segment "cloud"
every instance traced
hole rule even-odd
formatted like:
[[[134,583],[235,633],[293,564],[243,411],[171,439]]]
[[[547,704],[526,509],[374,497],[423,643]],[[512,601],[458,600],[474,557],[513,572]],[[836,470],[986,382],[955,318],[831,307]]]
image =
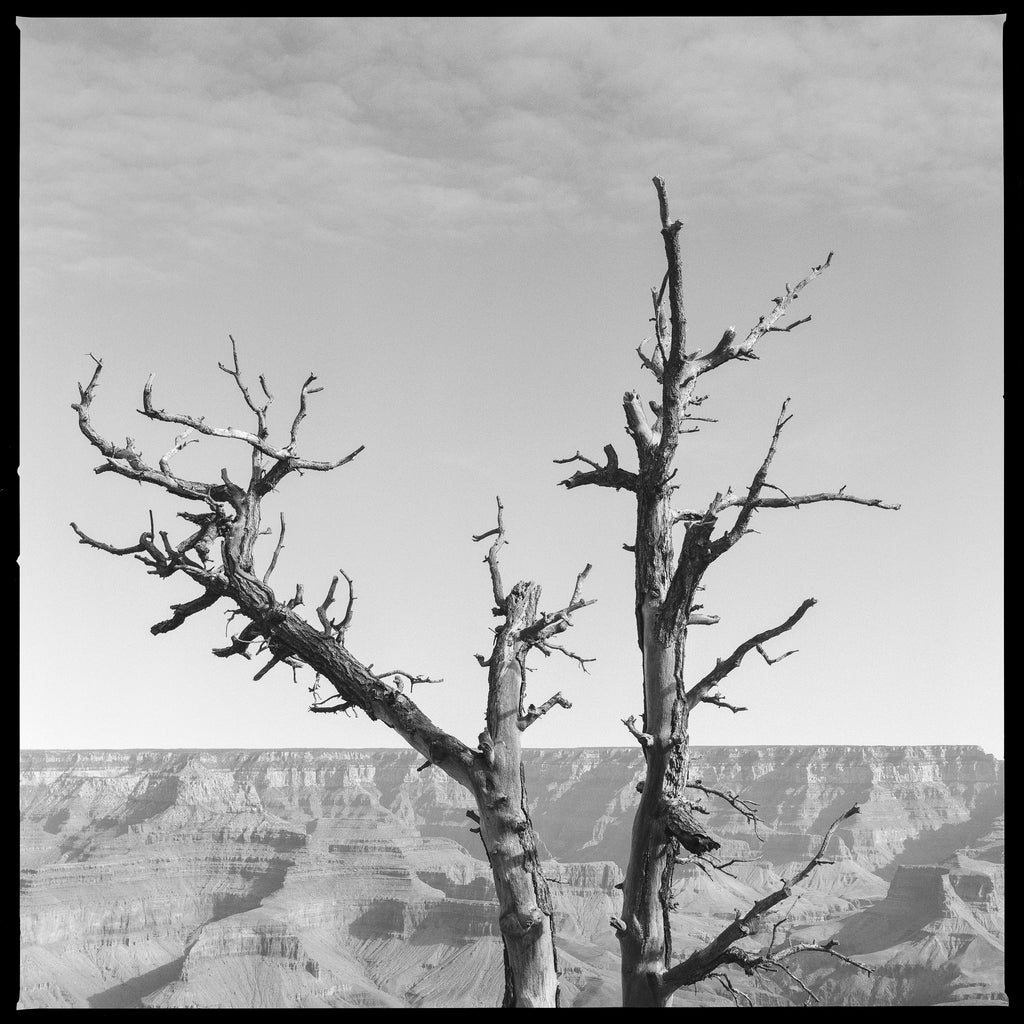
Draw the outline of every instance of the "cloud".
[[[818,207],[853,217],[896,217],[955,202],[998,204],[1001,191],[1000,19],[959,17],[910,19],[351,20],[347,19],[23,20],[22,231],[25,265],[84,272],[135,261],[164,272],[202,252],[239,254],[261,244],[302,247],[311,239],[371,241],[396,228],[445,236],[494,230],[528,231],[575,223],[584,210],[602,219],[633,218],[648,195],[639,185],[655,171],[684,180],[688,206],[790,210]]]

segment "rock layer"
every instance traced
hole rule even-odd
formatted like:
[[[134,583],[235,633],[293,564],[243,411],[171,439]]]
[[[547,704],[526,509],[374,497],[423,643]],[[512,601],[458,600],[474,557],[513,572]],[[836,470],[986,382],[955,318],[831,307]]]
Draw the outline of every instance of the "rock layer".
[[[415,771],[421,760],[411,750],[24,751],[21,758],[22,962],[20,1006],[430,1006],[498,1004],[501,996],[502,964],[491,881],[478,838],[468,832],[468,795],[437,770]],[[712,800],[707,822],[732,855],[760,858],[735,868],[735,879],[680,868],[673,925],[677,952],[716,933],[735,911],[789,876],[814,850],[827,824],[856,801],[862,808],[829,848],[835,863],[818,869],[802,887],[790,920],[795,937],[836,934],[847,952],[862,951],[881,965],[874,980],[820,963],[804,975],[829,1002],[947,1002],[1000,997],[1002,990],[1003,884],[1002,764],[976,747],[822,747],[694,748],[694,777],[756,801],[768,826],[764,845],[727,806]],[[618,949],[607,920],[615,912],[643,760],[636,749],[586,748],[526,751],[531,808],[556,903],[564,1004],[614,1004],[618,998]],[[758,1003],[801,1002],[803,994],[755,987]],[[710,984],[676,1002],[719,1003],[720,991]]]

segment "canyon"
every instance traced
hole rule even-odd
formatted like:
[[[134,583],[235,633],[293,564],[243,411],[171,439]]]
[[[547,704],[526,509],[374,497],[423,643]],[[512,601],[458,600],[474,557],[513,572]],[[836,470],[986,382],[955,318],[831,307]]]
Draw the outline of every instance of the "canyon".
[[[320,750],[29,750],[21,751],[21,1007],[428,1007],[500,1005],[504,975],[492,885],[480,838],[470,832],[469,795],[411,751],[402,749]],[[735,914],[806,864],[831,821],[857,802],[861,813],[843,822],[827,851],[832,863],[818,867],[783,906],[785,941],[838,940],[840,951],[874,969],[870,976],[820,953],[802,958],[796,973],[822,1003],[838,1005],[994,1005],[1005,1003],[1003,763],[973,746],[694,747],[691,777],[758,803],[763,842],[745,819],[719,800],[706,798],[708,828],[739,863],[711,878],[693,864],[678,868],[672,927],[677,955],[713,937]],[[619,890],[644,761],[637,748],[564,748],[524,751],[531,812],[555,903],[563,1006],[618,1005],[618,946],[608,919],[620,910]],[[810,998],[795,983],[738,975],[733,980],[755,1005],[801,1005]],[[675,1005],[732,1005],[728,993],[712,980],[676,994]],[[744,941],[753,949],[767,945],[768,930]]]

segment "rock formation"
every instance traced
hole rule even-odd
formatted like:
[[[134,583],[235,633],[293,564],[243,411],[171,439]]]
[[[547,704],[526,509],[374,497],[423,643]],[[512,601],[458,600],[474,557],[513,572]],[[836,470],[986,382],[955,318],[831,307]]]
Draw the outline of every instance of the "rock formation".
[[[438,771],[415,771],[421,760],[413,751],[391,750],[24,751],[21,758],[21,1007],[372,1006],[498,1005],[502,989],[502,961],[490,876],[478,838],[468,832],[466,794]],[[794,940],[832,937],[877,969],[869,978],[831,961],[800,964],[801,977],[826,1003],[926,1004],[1003,1001],[1003,796],[1001,763],[974,746],[697,748],[693,774],[706,784],[756,800],[768,827],[763,845],[731,808],[711,801],[708,826],[730,856],[760,857],[710,879],[696,867],[680,868],[674,932],[677,951],[719,929],[723,921],[795,870],[827,823],[855,801],[863,810],[837,833],[831,865],[821,866],[799,890],[787,924]],[[556,903],[564,1003],[613,1006],[618,1000],[617,946],[607,921],[616,910],[642,759],[637,749],[585,748],[525,752],[534,820]],[[760,984],[748,994],[760,1005],[805,1001],[796,987],[766,989]],[[677,996],[677,1003],[720,1004],[723,993],[710,984]]]

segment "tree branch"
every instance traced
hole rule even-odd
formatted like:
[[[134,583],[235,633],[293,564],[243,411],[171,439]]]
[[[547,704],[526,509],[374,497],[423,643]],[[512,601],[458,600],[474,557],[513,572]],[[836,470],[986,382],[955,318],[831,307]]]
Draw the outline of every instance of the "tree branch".
[[[333,603],[336,588],[340,577],[336,574],[333,578],[326,596],[323,602],[316,609],[317,615],[320,621],[325,635],[333,636],[335,631],[336,625],[326,614],[327,608]]]
[[[757,644],[755,648],[769,666],[773,665],[782,660],[798,652],[797,648],[786,652],[773,658],[768,655],[761,644]]]
[[[752,828],[756,837],[764,841],[758,830],[759,825],[764,826],[764,822],[756,813],[757,803],[741,797],[732,791],[723,791],[710,787],[704,786],[700,778],[692,782],[688,782],[686,788],[696,790],[710,796],[715,796],[724,801],[745,818]]]
[[[420,674],[416,674],[403,670],[390,670],[385,672],[376,673],[378,679],[383,680],[391,676],[401,677],[407,679],[411,690],[417,685],[426,684],[436,685],[444,682],[444,678],[431,678]],[[400,679],[395,684],[397,691],[402,692],[404,686]]]
[[[572,704],[558,692],[542,704],[539,708],[532,704],[528,706],[525,713],[518,718],[518,728],[523,731],[557,705],[570,710]]]
[[[95,369],[87,386],[78,385],[80,401],[74,405],[82,433],[107,459],[97,472],[114,472],[131,479],[155,484],[185,499],[203,501],[211,510],[206,516],[184,514],[199,530],[176,546],[163,531],[159,536],[163,550],[156,544],[153,528],[129,551],[162,577],[181,570],[205,587],[204,597],[173,607],[174,615],[155,629],[166,631],[222,596],[230,597],[249,622],[226,646],[214,650],[218,657],[249,656],[252,643],[263,636],[272,660],[255,674],[258,679],[282,661],[295,671],[304,663],[334,686],[342,700],[363,709],[371,719],[382,721],[459,783],[472,788],[471,774],[479,769],[474,752],[459,740],[438,728],[400,688],[377,678],[342,646],[298,616],[295,609],[302,601],[302,584],[296,586],[295,598],[281,602],[253,569],[252,548],[260,532],[260,501],[289,471],[307,469],[329,469],[347,462],[362,449],[335,463],[314,463],[270,446],[263,438],[245,431],[209,427],[203,419],[167,414],[152,403],[152,377],[145,387],[143,402],[147,418],[183,424],[202,434],[245,440],[254,453],[254,472],[247,489],[235,485],[224,469],[219,483],[197,483],[149,467],[129,437],[123,446],[110,443],[96,432],[90,420],[90,407],[102,370],[102,362],[94,357]],[[207,548],[218,536],[222,542],[223,564],[213,573],[188,557],[193,548],[205,562]],[[264,408],[244,384],[236,361],[233,370],[225,365],[224,371],[235,377],[250,407]],[[257,455],[268,455],[277,460],[266,475],[257,472]],[[350,602],[342,627],[350,621],[353,597],[350,580]],[[117,552],[123,550],[97,541],[93,546]],[[271,395],[264,379],[260,383],[269,405]],[[93,540],[76,528],[80,541],[89,544]],[[185,446],[180,436],[170,455]],[[313,393],[307,383],[303,395]]]
[[[273,399],[262,375],[259,379],[268,402],[260,406],[256,405],[242,379],[236,342],[233,336],[229,334],[232,350],[234,368],[231,369],[218,362],[219,368],[233,377],[249,409],[257,416],[258,428],[258,436],[264,439],[267,435],[266,413]]]
[[[204,417],[195,417],[185,414],[169,413],[162,409],[157,409],[152,403],[152,393],[155,374],[150,374],[143,389],[143,408],[138,412],[150,419],[163,422],[183,425],[207,436],[241,440],[255,449],[273,459],[287,459],[290,453],[286,450],[273,447],[263,438],[248,431],[232,427],[221,428],[207,425]]]
[[[789,401],[788,397],[783,403],[768,451],[749,488],[733,527],[711,544],[712,561],[733,546],[743,535],[755,510],[772,461],[775,455],[778,442],[781,431],[790,418],[785,415]],[[714,515],[718,512],[717,506]]]
[[[791,629],[816,602],[815,598],[807,598],[786,621],[752,637],[742,643],[724,660],[719,660],[714,668],[686,693],[687,704],[691,710],[706,698],[712,689],[716,686],[730,673],[738,667],[747,653],[767,641]],[[715,699],[707,703],[718,703]]]
[[[111,472],[136,480],[158,486],[177,496],[213,505],[217,489],[214,485],[182,479],[172,474],[156,470],[147,465],[129,437],[124,446],[118,446],[108,441],[96,432],[91,423],[90,408],[103,366],[102,360],[90,354],[96,365],[88,386],[78,385],[80,401],[70,406],[78,413],[79,427],[86,439],[104,455],[107,461],[95,469],[96,474]]]
[[[717,625],[720,621],[719,615],[703,614],[692,610],[687,618],[687,625]]]
[[[335,627],[339,642],[344,642],[347,631],[351,624],[354,610],[354,602],[357,598],[354,592],[354,585],[350,576],[346,573],[344,569],[339,569],[339,573],[345,578],[348,587],[349,595],[345,614],[340,622]]]
[[[192,443],[198,443],[199,438],[191,438],[192,428],[189,428],[181,434],[176,437],[173,446],[159,461],[160,470],[166,475],[172,475],[169,463],[170,459],[179,452]]]
[[[660,339],[656,341],[656,346],[650,359],[643,354],[643,343],[637,346],[635,350],[640,359],[642,365],[652,373],[658,383],[661,384],[663,380],[664,362],[664,349]]]
[[[802,319],[791,322],[787,327],[777,327],[773,326],[768,328],[768,332],[780,332],[787,333],[799,326],[810,321],[812,318],[810,314]]]
[[[604,448],[607,463],[603,466],[584,456],[578,450],[575,455],[564,459],[553,459],[554,464],[565,464],[579,461],[592,467],[592,471],[576,471],[573,476],[559,483],[569,489],[589,484],[606,487],[636,491],[638,478],[636,474],[620,468],[617,454],[613,446],[608,444]]]
[[[793,323],[787,328],[776,328],[775,324],[785,315],[804,287],[820,275],[830,266],[833,255],[831,251],[824,263],[813,268],[810,273],[790,289],[787,283],[785,294],[773,299],[773,308],[766,316],[762,316],[742,341],[738,342],[735,327],[729,327],[712,351],[687,363],[685,374],[685,382],[693,381],[699,376],[733,359],[758,359],[754,349],[756,344],[761,337],[770,331],[787,331],[800,324],[808,321],[810,316]]]
[[[668,970],[662,977],[665,991],[672,992],[685,985],[691,985],[707,977],[711,972],[728,963],[738,964],[750,972],[778,962],[782,954],[754,954],[742,949],[730,948],[738,940],[752,933],[760,920],[768,911],[792,895],[792,887],[800,883],[819,864],[825,862],[823,854],[839,823],[860,812],[857,804],[835,820],[826,831],[818,850],[803,869],[790,882],[784,882],[780,888],[757,901],[745,915],[739,915],[708,944]],[[827,952],[831,951],[810,943],[818,951]],[[851,960],[855,967],[866,970],[863,966]]]
[[[249,646],[262,636],[260,629],[253,623],[248,623],[232,640],[228,646],[220,648],[215,648],[211,651],[214,656],[224,658],[239,654],[249,660],[252,656],[248,650]]]
[[[142,534],[138,543],[131,546],[120,548],[91,538],[78,527],[74,521],[69,524],[79,538],[79,543],[99,549],[108,553],[120,556],[145,552],[160,555],[158,551],[152,550],[153,532],[147,532]]]
[[[494,602],[494,615],[503,615],[506,611],[506,597],[501,578],[498,556],[501,549],[505,544],[505,531],[503,517],[503,505],[499,496],[497,496],[497,526],[479,535],[473,535],[473,541],[478,542],[490,536],[496,537],[484,559],[488,566],[491,579]]]
[[[735,1005],[738,1007],[740,998],[744,999],[748,1006],[752,1007],[753,1003],[748,995],[740,990],[735,989],[731,981],[726,974],[718,972],[714,972],[706,976],[706,980],[714,980],[720,983],[731,996]]]
[[[152,634],[157,635],[172,631],[182,625],[187,618],[200,612],[211,606],[224,595],[224,589],[210,585],[205,592],[198,597],[188,602],[171,605],[171,609],[174,614],[168,619],[154,624],[150,630]]]
[[[671,375],[675,366],[681,366],[686,357],[686,316],[684,307],[682,265],[679,237],[683,224],[678,220],[670,223],[667,194],[665,183],[661,177],[657,176],[652,179],[658,195],[663,237],[665,245],[667,265],[667,278],[669,298],[669,322],[671,332],[669,356],[666,367]]]
[[[887,503],[877,498],[863,498],[850,494],[845,494],[845,486],[838,491],[791,496],[787,494],[783,497],[759,497],[751,503],[748,496],[737,496],[728,494],[714,504],[715,515],[730,508],[751,504],[754,509],[773,508],[799,508],[803,505],[824,502],[847,502],[890,510],[900,510],[902,505]],[[672,524],[699,522],[708,513],[690,509],[673,511]],[[765,483],[764,487],[777,489],[773,485]]]
[[[823,943],[808,942],[795,944],[773,954],[774,961],[779,961],[806,952],[818,952],[825,953],[868,974],[873,973],[873,969],[856,960],[836,952],[835,948],[838,944],[834,939]]]
[[[329,706],[323,706],[316,704],[310,706],[309,711],[313,713],[335,713],[342,712],[348,714],[349,710],[358,707],[354,702],[346,701],[340,704]],[[327,699],[337,699],[338,695],[336,694]]]
[[[638,730],[635,725],[636,721],[636,716],[632,715],[622,721],[631,735],[635,738],[642,748],[646,750],[653,742],[653,736]]]
[[[278,540],[269,565],[263,577],[263,582],[267,583],[277,564],[279,554],[282,548],[285,535],[286,526],[283,511],[280,515],[280,531]]]
[[[627,423],[626,430],[634,439],[638,452],[643,453],[655,445],[656,439],[644,412],[642,399],[639,393],[634,391],[624,393],[623,400],[623,407]]]
[[[700,699],[702,702],[711,704],[732,711],[734,714],[749,710],[747,706],[739,706],[731,704],[718,694],[709,694]]]
[[[311,374],[303,386],[300,396],[300,409],[292,426],[290,444],[282,449],[275,448],[266,440],[265,405],[261,413],[254,404],[237,371],[237,354],[236,350],[236,370],[231,370],[221,364],[221,369],[235,377],[249,405],[258,415],[258,434],[232,427],[224,428],[209,426],[202,417],[170,413],[155,407],[152,402],[152,391],[155,374],[151,374],[143,390],[143,407],[139,412],[150,419],[183,425],[205,435],[243,441],[256,451],[275,460],[275,465],[265,478],[258,479],[257,464],[254,460],[253,484],[261,495],[273,489],[287,473],[294,470],[329,471],[351,462],[366,446],[361,446],[343,458],[335,461],[318,461],[299,458],[293,450],[299,424],[306,414],[306,395],[323,389],[310,389],[309,384],[316,378]]]
[[[670,221],[667,192],[664,180],[656,176],[652,179],[658,196],[663,238],[666,258],[670,338],[668,357],[665,363],[662,381],[661,412],[661,429],[656,463],[651,467],[656,479],[661,483],[665,482],[678,442],[690,390],[688,386],[688,371],[697,353],[687,353],[687,322],[684,301],[683,261],[681,247],[681,220]]]
[[[551,651],[556,651],[577,662],[584,672],[588,672],[585,664],[595,662],[597,658],[586,658],[572,651],[561,645],[549,642],[541,642],[536,645],[545,656],[550,656]]]
[[[543,645],[555,647],[548,642],[550,637],[565,631],[572,625],[571,616],[574,612],[596,603],[596,599],[585,600],[580,597],[582,584],[593,567],[588,563],[578,575],[572,596],[568,605],[555,612],[541,614],[535,622],[519,631],[517,639],[529,645]]]

